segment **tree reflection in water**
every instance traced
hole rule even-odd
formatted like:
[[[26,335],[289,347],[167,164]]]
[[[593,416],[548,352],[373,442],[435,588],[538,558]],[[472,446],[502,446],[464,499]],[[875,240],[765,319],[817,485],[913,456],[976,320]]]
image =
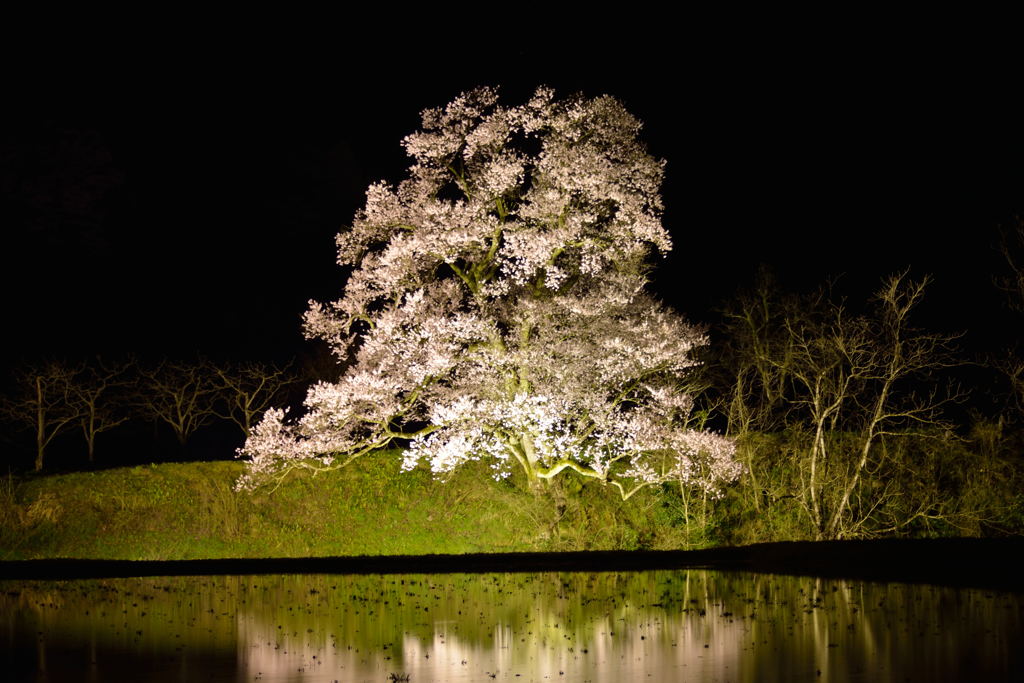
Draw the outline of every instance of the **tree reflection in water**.
[[[590,681],[654,680],[807,681],[920,680],[1008,680],[1024,666],[1020,643],[1024,605],[1021,594],[939,587],[695,570],[645,572],[351,576],[316,575],[150,578],[84,581],[0,583],[0,606],[6,638],[3,665],[11,680],[163,680],[266,681],[386,681],[391,674],[407,675],[412,683],[443,680]]]

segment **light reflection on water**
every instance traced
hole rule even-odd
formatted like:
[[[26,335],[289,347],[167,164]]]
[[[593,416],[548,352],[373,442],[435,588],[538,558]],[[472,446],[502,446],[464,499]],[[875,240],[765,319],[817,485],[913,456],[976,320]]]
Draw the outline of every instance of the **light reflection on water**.
[[[350,576],[312,575],[149,578],[58,582],[0,582],[3,678],[14,681],[383,681],[407,675],[410,683],[434,681],[735,681],[900,681],[1019,680],[1024,670],[1024,595],[980,590],[695,570],[647,572]]]

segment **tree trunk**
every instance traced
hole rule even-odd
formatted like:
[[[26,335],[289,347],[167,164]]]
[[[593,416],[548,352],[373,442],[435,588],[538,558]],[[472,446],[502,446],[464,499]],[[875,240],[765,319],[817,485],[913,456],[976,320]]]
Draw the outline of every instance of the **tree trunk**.
[[[37,417],[36,421],[37,431],[37,452],[34,467],[35,471],[40,472],[43,466],[45,446],[46,442],[45,435],[45,411],[43,401],[43,395],[41,383],[41,378],[36,376],[36,399]]]

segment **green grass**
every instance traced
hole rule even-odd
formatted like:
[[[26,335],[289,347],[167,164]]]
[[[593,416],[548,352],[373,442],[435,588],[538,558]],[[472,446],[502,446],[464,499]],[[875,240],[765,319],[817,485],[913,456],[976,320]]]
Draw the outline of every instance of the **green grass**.
[[[391,450],[368,455],[340,470],[319,474],[292,474],[277,490],[235,494],[232,486],[244,468],[241,462],[181,463],[37,477],[0,479],[0,559],[54,558],[169,559],[330,556],[580,550],[682,549],[815,538],[802,502],[801,434],[751,434],[741,440],[741,457],[754,471],[729,488],[721,500],[705,500],[674,485],[660,491],[644,490],[623,503],[615,489],[571,474],[558,477],[538,492],[530,492],[521,480],[495,482],[486,463],[472,462],[458,469],[446,482],[434,480],[427,469],[400,472],[401,453]],[[894,439],[858,491],[877,519],[861,530],[864,537],[894,535],[885,528],[895,526],[902,537],[1019,535],[1024,529],[1024,499],[1018,440],[988,451],[968,441],[921,438]]]
[[[327,473],[291,475],[275,492],[235,493],[231,488],[244,466],[237,462],[167,464],[29,478],[23,481],[6,478],[0,486],[0,560],[63,557],[109,559],[175,559],[493,552],[559,550],[664,548],[685,547],[688,538],[666,499],[652,492],[623,503],[613,489],[568,478],[542,493],[532,493],[513,482],[494,482],[484,466],[463,468],[446,482],[435,481],[427,471],[399,472],[400,456],[394,451],[365,456],[345,469]]]

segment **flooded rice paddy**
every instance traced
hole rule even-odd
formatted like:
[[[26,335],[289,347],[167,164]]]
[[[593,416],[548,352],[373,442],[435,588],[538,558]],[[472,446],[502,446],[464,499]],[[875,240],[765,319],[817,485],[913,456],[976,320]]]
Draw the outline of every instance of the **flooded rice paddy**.
[[[645,572],[404,575],[301,575],[186,577],[0,583],[3,679],[10,681],[242,681],[280,682],[599,681],[971,681],[1024,679],[1024,594],[957,588],[699,570]]]

